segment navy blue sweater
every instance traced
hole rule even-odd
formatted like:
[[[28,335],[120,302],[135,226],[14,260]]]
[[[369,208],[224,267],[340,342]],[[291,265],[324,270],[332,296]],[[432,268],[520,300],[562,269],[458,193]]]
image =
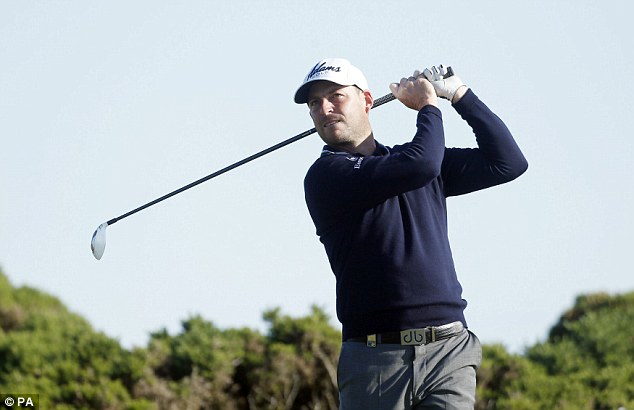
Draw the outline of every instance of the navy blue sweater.
[[[454,107],[475,132],[478,148],[445,148],[441,111],[433,106],[425,106],[417,115],[417,133],[411,142],[389,148],[379,145],[372,156],[339,152],[326,146],[321,156],[310,168],[304,181],[306,201],[318,235],[324,246],[336,279],[337,315],[343,326],[343,339],[377,333],[449,323],[455,321],[466,323],[463,312],[467,303],[461,297],[462,289],[455,272],[447,231],[446,197],[468,193],[515,179],[527,169],[527,162],[504,123],[494,114],[469,90]]]

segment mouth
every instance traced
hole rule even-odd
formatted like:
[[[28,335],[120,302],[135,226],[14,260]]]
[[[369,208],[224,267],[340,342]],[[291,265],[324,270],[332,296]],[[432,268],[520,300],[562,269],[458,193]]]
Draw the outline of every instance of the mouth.
[[[328,128],[332,126],[333,126],[341,121],[342,120],[337,119],[333,119],[327,121],[322,124],[323,128]]]

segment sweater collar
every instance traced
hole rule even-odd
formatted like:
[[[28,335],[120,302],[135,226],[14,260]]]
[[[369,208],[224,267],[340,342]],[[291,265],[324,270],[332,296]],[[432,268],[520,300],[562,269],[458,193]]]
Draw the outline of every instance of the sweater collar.
[[[365,156],[358,153],[353,153],[342,151],[338,151],[328,145],[325,145],[322,150],[321,157],[332,155],[361,156]],[[376,142],[376,148],[372,155],[373,156],[382,156],[390,154],[390,149],[377,141]]]

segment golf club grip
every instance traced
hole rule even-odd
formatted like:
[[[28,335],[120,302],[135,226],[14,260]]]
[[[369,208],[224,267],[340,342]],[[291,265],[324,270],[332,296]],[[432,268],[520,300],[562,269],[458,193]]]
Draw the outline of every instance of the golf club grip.
[[[385,95],[374,100],[372,109],[373,108],[375,108],[388,102],[392,101],[397,98],[391,93],[389,94]],[[444,75],[443,78],[447,78],[452,76],[455,74],[450,66],[448,67],[447,68],[447,74]]]
[[[281,148],[315,133],[317,128],[312,128],[250,156],[212,173],[191,183],[169,193],[143,205],[106,222],[108,226],[113,224],[120,220],[132,215],[171,197],[218,176],[258,158]],[[391,92],[374,100],[372,108],[376,108],[397,98]],[[443,77],[447,78],[453,75],[453,71],[451,67],[447,67],[447,74]]]

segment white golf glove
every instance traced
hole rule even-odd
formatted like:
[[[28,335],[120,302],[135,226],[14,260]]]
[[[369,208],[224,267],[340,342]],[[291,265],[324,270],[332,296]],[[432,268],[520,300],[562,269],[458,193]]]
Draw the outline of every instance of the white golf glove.
[[[457,90],[462,86],[466,86],[458,76],[454,75],[446,78],[444,77],[448,71],[442,64],[437,67],[432,65],[431,70],[427,67],[423,72],[424,77],[430,81],[434,88],[438,97],[446,99],[453,103],[453,98]]]

